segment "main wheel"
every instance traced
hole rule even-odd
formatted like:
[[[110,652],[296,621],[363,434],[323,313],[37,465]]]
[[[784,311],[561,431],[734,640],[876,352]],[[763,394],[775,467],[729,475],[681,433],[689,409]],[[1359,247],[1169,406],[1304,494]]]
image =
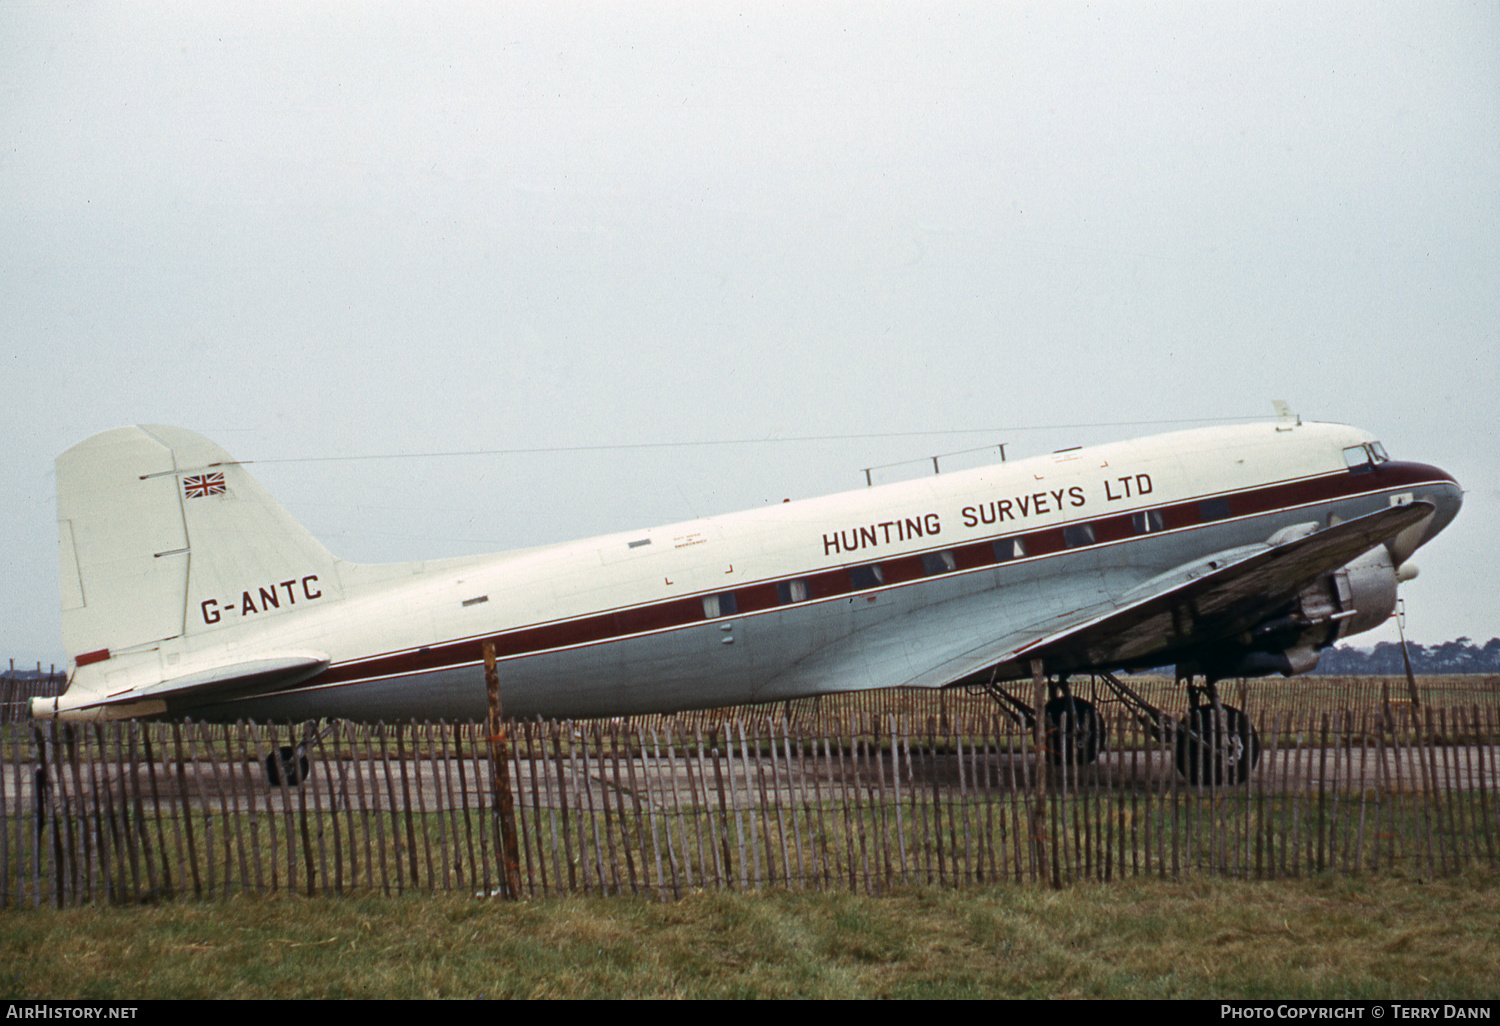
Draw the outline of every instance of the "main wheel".
[[[1047,748],[1050,761],[1054,764],[1062,764],[1066,752],[1068,761],[1076,765],[1090,764],[1095,761],[1105,738],[1106,726],[1092,703],[1073,697],[1061,697],[1051,701],[1045,706],[1048,728]],[[1067,736],[1063,735],[1061,727],[1065,716],[1068,722]]]
[[[1176,747],[1177,769],[1193,785],[1201,782],[1216,786],[1227,782],[1236,785],[1246,782],[1251,770],[1258,764],[1261,748],[1258,734],[1246,716],[1234,706],[1221,705],[1223,719],[1215,718],[1213,706],[1199,706],[1190,710],[1188,716],[1178,724]]]
[[[278,751],[267,756],[265,762],[268,782],[273,787],[280,787],[284,778],[288,786],[297,786],[309,775],[310,763],[307,755],[289,746],[282,746]]]

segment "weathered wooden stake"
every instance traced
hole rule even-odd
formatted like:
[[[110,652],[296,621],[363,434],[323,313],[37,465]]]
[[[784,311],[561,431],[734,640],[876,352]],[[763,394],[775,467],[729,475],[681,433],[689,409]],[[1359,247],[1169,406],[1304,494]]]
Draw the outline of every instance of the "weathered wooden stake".
[[[1045,874],[1048,865],[1047,852],[1048,830],[1047,779],[1049,771],[1047,751],[1047,727],[1045,709],[1047,698],[1047,688],[1041,659],[1031,660],[1035,698],[1033,722],[1033,749],[1035,761],[1035,785],[1034,804],[1031,822],[1031,839],[1036,856],[1036,864]],[[1050,877],[1052,886],[1060,888],[1061,882],[1055,870]]]
[[[506,898],[519,901],[521,890],[518,843],[515,826],[514,805],[510,780],[508,748],[499,693],[499,678],[493,641],[484,641],[483,648],[488,704],[489,745],[492,763],[492,785],[495,806],[500,822],[502,845],[502,870],[504,875]]]

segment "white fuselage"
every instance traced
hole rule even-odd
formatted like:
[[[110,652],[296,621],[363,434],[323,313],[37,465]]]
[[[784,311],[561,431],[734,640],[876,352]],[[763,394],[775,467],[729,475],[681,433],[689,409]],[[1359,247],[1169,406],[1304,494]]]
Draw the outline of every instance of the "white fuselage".
[[[1413,492],[1444,499],[1442,516],[1412,547],[1439,531],[1456,510],[1459,491],[1449,475],[1419,464],[1386,463],[1352,474],[1343,451],[1373,440],[1366,432],[1334,424],[1260,424],[1192,431],[1083,449],[655,528],[491,556],[389,566],[336,565],[337,582],[310,574],[239,582],[186,611],[214,627],[163,644],[161,657],[190,667],[229,647],[241,658],[290,650],[325,651],[330,668],[287,692],[223,702],[192,713],[207,718],[342,716],[361,720],[476,717],[486,708],[479,646],[487,638],[497,645],[505,711],[518,716],[616,715],[791,698],[825,692],[909,684],[939,686],[961,677],[968,653],[981,649],[991,664],[1067,618],[1107,611],[1131,589],[1164,571],[1221,550],[1264,541],[1283,527],[1369,513]]]

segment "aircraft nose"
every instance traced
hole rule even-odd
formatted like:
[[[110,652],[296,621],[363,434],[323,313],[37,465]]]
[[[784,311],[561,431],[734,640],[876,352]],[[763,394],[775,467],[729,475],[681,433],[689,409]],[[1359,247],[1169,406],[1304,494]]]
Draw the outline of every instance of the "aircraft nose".
[[[1445,474],[1446,480],[1431,487],[1430,494],[1422,494],[1421,497],[1436,504],[1437,512],[1430,523],[1423,539],[1424,543],[1437,535],[1456,517],[1463,503],[1464,491],[1453,476]]]
[[[1430,503],[1436,508],[1431,517],[1408,529],[1391,542],[1391,551],[1397,565],[1401,565],[1419,548],[1438,535],[1456,516],[1462,506],[1463,490],[1452,474],[1434,466],[1412,463],[1394,463],[1385,465],[1391,474],[1390,486],[1404,490],[1410,487],[1410,496]]]
[[[1416,497],[1433,503],[1436,507],[1435,514],[1420,527],[1420,532],[1411,547],[1414,551],[1433,539],[1447,527],[1457,515],[1463,503],[1463,490],[1452,475],[1439,470],[1443,479],[1434,482],[1416,492]]]

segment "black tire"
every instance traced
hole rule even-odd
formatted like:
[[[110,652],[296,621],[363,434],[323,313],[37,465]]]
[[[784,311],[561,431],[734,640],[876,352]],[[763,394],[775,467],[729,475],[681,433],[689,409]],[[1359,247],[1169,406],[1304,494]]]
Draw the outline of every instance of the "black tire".
[[[1079,698],[1064,697],[1051,700],[1045,707],[1048,727],[1047,747],[1049,759],[1053,765],[1063,764],[1065,749],[1069,761],[1077,766],[1091,764],[1097,759],[1106,735],[1106,725],[1093,704]],[[1067,738],[1062,735],[1061,726],[1065,715],[1070,725]]]
[[[310,768],[308,756],[288,746],[283,746],[276,752],[267,756],[265,760],[267,779],[271,787],[280,787],[284,778],[288,786],[296,787],[307,778]]]
[[[1187,717],[1178,724],[1176,743],[1176,761],[1179,772],[1191,784],[1206,783],[1212,786],[1243,784],[1258,763],[1261,747],[1258,735],[1248,718],[1234,706],[1222,705],[1222,722],[1215,719],[1213,706],[1200,706],[1190,710]]]

